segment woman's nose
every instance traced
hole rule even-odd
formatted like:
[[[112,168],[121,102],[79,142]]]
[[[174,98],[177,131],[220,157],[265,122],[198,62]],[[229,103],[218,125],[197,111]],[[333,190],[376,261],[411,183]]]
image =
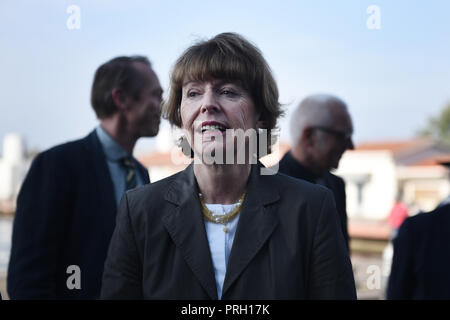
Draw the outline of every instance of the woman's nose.
[[[212,90],[207,90],[203,95],[202,103],[200,111],[202,112],[200,113],[213,112],[217,112],[219,109],[214,93]]]

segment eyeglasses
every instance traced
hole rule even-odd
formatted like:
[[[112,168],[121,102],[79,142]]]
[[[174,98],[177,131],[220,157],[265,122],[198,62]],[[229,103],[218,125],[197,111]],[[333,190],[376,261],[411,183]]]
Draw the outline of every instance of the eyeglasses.
[[[351,140],[353,132],[345,132],[325,127],[319,126],[313,126],[312,129],[322,130],[322,131],[326,132],[335,136],[339,139],[343,141],[347,141]]]

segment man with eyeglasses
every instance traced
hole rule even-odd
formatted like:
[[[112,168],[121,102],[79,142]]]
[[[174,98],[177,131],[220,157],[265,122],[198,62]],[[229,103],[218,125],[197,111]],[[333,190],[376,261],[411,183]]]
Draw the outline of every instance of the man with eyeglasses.
[[[334,96],[325,94],[319,94],[306,97],[295,110],[291,118],[292,149],[282,158],[279,164],[279,171],[293,177],[306,180],[312,183],[317,183],[329,188],[333,192],[344,238],[348,248],[349,242],[347,224],[345,183],[343,179],[329,172],[331,170],[337,168],[342,154],[348,149],[354,149],[352,138],[353,130],[352,121],[345,103],[340,99]]]

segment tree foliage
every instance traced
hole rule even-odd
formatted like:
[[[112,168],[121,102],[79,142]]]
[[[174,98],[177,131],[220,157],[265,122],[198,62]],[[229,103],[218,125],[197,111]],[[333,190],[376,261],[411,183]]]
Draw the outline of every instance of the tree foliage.
[[[419,132],[419,136],[426,137],[430,138],[434,140],[445,144],[450,146],[450,102],[442,110],[439,115],[434,117],[430,117],[426,126]]]

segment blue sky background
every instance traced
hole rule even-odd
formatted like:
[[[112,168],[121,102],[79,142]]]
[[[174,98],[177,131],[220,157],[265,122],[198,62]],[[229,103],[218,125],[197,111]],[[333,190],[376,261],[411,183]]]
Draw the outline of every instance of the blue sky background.
[[[450,99],[450,24],[448,20],[450,1],[220,1],[171,1],[41,0],[37,1],[1,0],[0,8],[0,139],[8,132],[21,132],[30,148],[45,149],[55,144],[84,136],[98,123],[89,103],[90,88],[94,72],[100,64],[117,55],[143,54],[150,58],[164,88],[167,89],[170,69],[183,50],[197,40],[210,37],[221,32],[233,31],[244,35],[261,49],[274,73],[287,114],[280,124],[282,140],[289,140],[289,118],[291,111],[306,95],[319,92],[336,94],[347,102],[354,121],[356,142],[406,139],[412,137],[425,124],[428,117],[437,114]],[[381,30],[369,30],[365,24],[369,16],[365,11],[369,5],[378,5],[381,10]],[[65,24],[70,15],[66,12],[68,5],[78,5],[81,10],[81,30],[69,30]],[[151,150],[155,139],[141,139],[137,151]],[[167,130],[162,130],[160,135],[167,135]]]

